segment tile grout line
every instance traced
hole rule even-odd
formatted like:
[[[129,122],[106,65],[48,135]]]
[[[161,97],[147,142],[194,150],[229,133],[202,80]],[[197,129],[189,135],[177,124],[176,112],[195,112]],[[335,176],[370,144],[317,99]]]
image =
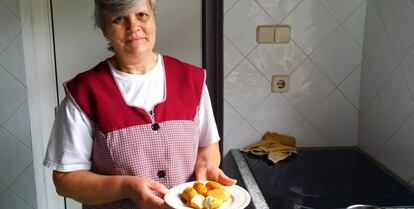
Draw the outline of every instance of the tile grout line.
[[[5,129],[7,133],[8,133],[14,137],[21,143],[31,151],[32,151],[32,148],[27,146],[22,140],[23,139],[21,139],[15,135],[8,129],[7,129],[5,125],[13,116],[19,109],[19,108],[23,106],[26,101],[27,103],[27,97],[17,108],[6,121],[3,125],[0,126],[3,127],[4,131]]]
[[[406,123],[411,117],[412,116],[414,115],[414,109],[412,112],[407,115],[404,119],[392,133],[386,140],[385,138],[384,144],[383,142],[379,149],[374,152],[376,153],[373,153],[373,156],[378,157],[378,156],[380,152],[389,141],[390,143],[390,141],[394,136],[394,135],[398,133],[398,132]]]
[[[17,182],[17,181],[23,174],[24,173],[25,173],[28,168],[29,170],[29,167],[33,164],[33,160],[29,163],[30,164],[26,166],[20,174],[15,180],[15,181],[12,182],[8,188],[8,190],[9,190],[14,193],[17,197],[31,208],[33,208],[28,202],[15,191],[11,188],[12,185]]]
[[[19,15],[15,14],[16,13],[3,2],[1,1],[0,0],[0,4],[8,10],[9,10],[9,12],[13,14],[18,20],[19,18],[19,23],[21,20],[21,19]],[[19,9],[20,7],[20,1],[19,3]],[[15,1],[17,0],[13,0]]]
[[[233,70],[239,66],[246,58],[246,57],[234,43],[228,38],[227,37],[227,36],[223,34],[223,36],[236,50],[237,51],[241,54],[243,58],[226,74],[228,75],[224,75],[223,80],[224,80],[231,74]]]
[[[235,2],[231,5],[230,6],[227,10],[223,12],[223,18],[237,3],[241,0],[235,0]]]
[[[364,40],[362,40],[362,47],[360,44],[356,39],[348,30],[345,26],[344,24],[365,4],[366,0],[363,0],[361,4],[346,18],[345,19],[341,25],[344,30],[351,38],[361,49],[362,51],[361,55],[361,59],[362,61],[363,54],[363,50]],[[364,23],[364,30],[363,32],[365,38],[365,21]],[[365,18],[366,16],[366,7],[365,9]]]
[[[20,31],[8,44],[0,53],[0,56],[13,44],[22,33],[21,29]],[[10,72],[8,68],[7,68],[3,65],[0,63],[0,67],[1,67],[11,76],[18,82],[24,86],[25,88],[26,90],[27,88],[26,84],[23,83]],[[24,71],[26,70],[24,69],[23,69]]]

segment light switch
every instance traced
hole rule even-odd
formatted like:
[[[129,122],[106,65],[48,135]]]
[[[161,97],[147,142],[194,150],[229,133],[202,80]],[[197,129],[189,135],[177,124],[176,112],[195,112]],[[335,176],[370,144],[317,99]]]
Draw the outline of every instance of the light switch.
[[[258,25],[256,31],[256,39],[257,43],[274,43],[275,33],[274,26],[270,25]]]
[[[276,25],[274,30],[276,31],[274,33],[275,37],[274,36],[275,43],[288,43],[290,40],[291,33],[291,29],[289,25]]]

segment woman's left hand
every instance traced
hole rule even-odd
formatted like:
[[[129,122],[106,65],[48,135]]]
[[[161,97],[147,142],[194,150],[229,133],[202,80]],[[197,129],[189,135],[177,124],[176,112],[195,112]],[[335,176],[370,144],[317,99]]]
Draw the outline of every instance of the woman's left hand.
[[[198,164],[195,168],[195,172],[196,180],[205,180],[216,181],[224,185],[229,186],[236,184],[237,180],[231,178],[224,174],[224,172],[219,168],[217,166],[211,165],[202,164]]]

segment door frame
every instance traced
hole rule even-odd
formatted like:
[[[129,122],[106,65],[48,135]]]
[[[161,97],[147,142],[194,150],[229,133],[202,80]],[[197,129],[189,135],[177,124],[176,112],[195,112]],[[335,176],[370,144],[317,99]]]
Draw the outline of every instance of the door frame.
[[[65,209],[63,198],[57,195],[52,178],[52,172],[41,165],[44,157],[55,113],[55,107],[58,105],[57,94],[53,34],[53,27],[51,15],[51,0],[20,0],[20,9],[24,54],[25,70],[27,82],[28,100],[30,120],[34,171],[35,175],[37,202],[38,208],[47,209]],[[212,105],[221,140],[223,136],[223,4],[222,0],[202,0],[203,8],[202,14],[203,54],[203,66],[207,71],[207,84],[209,88]],[[222,153],[223,147],[223,139],[220,142],[220,150]]]
[[[216,121],[217,126],[221,140],[219,141],[221,157],[222,159],[223,147],[223,107],[224,103],[223,90],[223,28],[223,0],[202,0],[203,7],[202,16],[202,36],[203,60],[202,58],[203,67],[207,72],[207,83],[209,90],[212,106]]]

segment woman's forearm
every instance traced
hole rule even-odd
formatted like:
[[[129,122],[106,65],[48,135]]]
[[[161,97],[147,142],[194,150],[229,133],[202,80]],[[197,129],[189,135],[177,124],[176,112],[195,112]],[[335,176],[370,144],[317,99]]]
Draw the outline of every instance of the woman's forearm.
[[[220,164],[220,154],[218,142],[213,144],[208,145],[205,147],[200,147],[198,151],[197,160],[196,164],[199,166],[201,165],[206,166],[214,166],[218,167]]]
[[[207,146],[199,148],[199,151],[197,157],[197,161],[195,167],[195,175],[197,180],[210,180],[217,181],[225,185],[234,185],[236,182],[236,180],[228,177],[219,167],[221,158],[220,155],[219,147],[218,143],[214,143]]]
[[[127,186],[128,176],[106,176],[93,173],[94,172],[86,171],[62,172],[54,171],[53,175],[53,179],[56,187],[56,190],[59,195],[71,198],[85,204],[90,204],[90,205],[106,203],[128,198],[128,188]]]

